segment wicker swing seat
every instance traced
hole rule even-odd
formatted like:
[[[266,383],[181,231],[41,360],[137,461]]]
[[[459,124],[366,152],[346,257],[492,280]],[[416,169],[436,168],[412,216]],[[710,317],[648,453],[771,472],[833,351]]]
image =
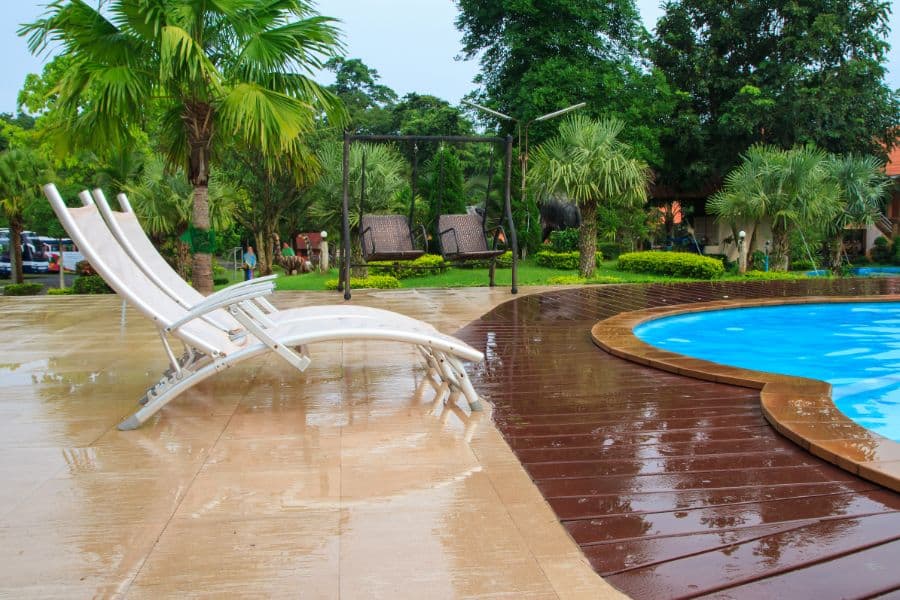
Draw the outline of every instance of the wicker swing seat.
[[[375,261],[408,261],[416,259],[425,253],[424,249],[417,248],[414,240],[414,236],[406,217],[399,215],[370,215],[361,216],[360,227],[360,237],[363,254],[366,262]],[[424,228],[422,232],[424,243]]]
[[[473,214],[463,215],[440,215],[438,221],[438,227],[442,252],[444,259],[453,261],[474,260],[488,260],[503,254],[506,250],[506,237],[504,229],[500,226],[496,227],[489,231],[485,231],[481,215]],[[487,237],[492,237],[492,247],[488,248]],[[498,244],[503,246],[498,248]]]

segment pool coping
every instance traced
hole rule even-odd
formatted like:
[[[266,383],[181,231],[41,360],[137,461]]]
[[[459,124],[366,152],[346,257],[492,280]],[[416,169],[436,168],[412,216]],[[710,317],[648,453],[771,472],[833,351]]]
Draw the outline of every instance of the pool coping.
[[[845,416],[834,404],[831,397],[831,385],[821,380],[777,374],[723,365],[667,351],[643,342],[634,335],[633,329],[642,323],[667,316],[720,309],[799,304],[885,302],[900,302],[900,295],[832,297],[811,296],[795,298],[730,299],[699,303],[666,306],[620,313],[597,323],[592,327],[591,334],[594,343],[614,356],[662,370],[703,380],[759,389],[762,412],[767,420],[778,432],[813,454],[858,476],[900,493],[900,444],[862,427]]]

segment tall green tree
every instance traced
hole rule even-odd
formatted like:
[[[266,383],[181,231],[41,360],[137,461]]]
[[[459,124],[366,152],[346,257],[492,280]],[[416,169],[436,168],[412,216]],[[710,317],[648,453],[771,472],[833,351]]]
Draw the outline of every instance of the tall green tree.
[[[528,175],[533,185],[564,194],[568,200],[577,204],[581,210],[582,222],[579,237],[580,264],[579,271],[582,277],[590,277],[594,274],[597,237],[597,207],[628,206],[638,209],[647,200],[647,188],[651,177],[648,165],[643,161],[633,157],[633,150],[619,139],[625,124],[617,119],[594,120],[582,115],[576,115],[560,124],[558,136],[540,145],[534,152],[534,165]]]
[[[871,226],[882,213],[891,187],[891,181],[884,175],[884,163],[874,157],[852,155],[840,156],[834,155],[828,158],[826,167],[837,188],[837,200],[839,208],[836,217],[825,223],[824,234],[831,239],[831,269],[839,270],[842,263],[843,241],[845,229],[850,226]]]
[[[740,255],[741,271],[745,270],[756,227],[765,218],[771,223],[773,248],[773,265],[776,270],[787,270],[790,253],[790,235],[792,228],[809,233],[835,218],[839,212],[838,190],[827,169],[827,155],[824,151],[810,146],[784,150],[772,146],[755,145],[747,150],[740,165],[727,175],[723,188],[707,201],[707,211],[730,224],[736,240],[738,228],[750,229]]]
[[[664,73],[678,100],[677,110],[672,112],[662,145],[667,149],[666,182],[696,186],[723,175],[739,162],[741,153],[757,142],[788,149],[797,145],[813,144],[832,153],[882,154],[893,142],[893,131],[900,121],[897,94],[884,83],[890,3],[879,0],[758,0],[724,3],[713,0],[669,0],[657,25],[651,55],[654,65]]]
[[[335,83],[328,88],[344,102],[349,114],[349,127],[361,134],[392,134],[393,118],[392,109],[397,101],[397,95],[391,88],[378,82],[380,78],[377,70],[371,68],[357,58],[332,57],[325,66],[335,74]]]
[[[15,283],[24,283],[21,241],[21,235],[24,228],[25,214],[30,204],[38,202],[41,197],[41,186],[48,180],[48,166],[45,160],[34,152],[26,148],[11,148],[0,153],[0,205],[8,221],[10,228],[10,253],[12,276]]]
[[[480,103],[525,122],[547,113],[581,102],[587,102],[586,115],[615,116],[627,122],[628,130],[623,133],[643,157],[657,145],[658,132],[642,130],[646,125],[658,123],[657,112],[665,108],[656,104],[660,91],[656,78],[644,68],[642,50],[646,37],[634,0],[591,0],[569,1],[525,0],[456,0],[460,11],[455,25],[462,32],[463,56],[468,59],[478,59],[482,69],[475,81],[479,86],[474,98]],[[531,127],[531,138],[537,144],[555,134],[556,123],[542,122]],[[515,133],[515,123],[491,120],[504,133]]]
[[[329,18],[316,15],[306,0],[110,0],[95,9],[82,0],[55,0],[49,4],[46,16],[20,29],[34,53],[51,45],[72,61],[58,83],[56,105],[63,117],[59,123],[75,140],[123,147],[130,135],[130,127],[144,127],[149,104],[162,115],[161,140],[171,163],[183,165],[192,189],[192,224],[196,251],[193,261],[193,285],[205,294],[212,290],[211,251],[208,185],[217,149],[232,139],[260,149],[270,168],[283,156],[297,153],[300,137],[313,129],[317,115],[324,109],[331,123],[341,125],[347,116],[338,99],[301,72],[319,68],[338,46],[338,33]]]
[[[188,278],[192,267],[189,244],[180,238],[188,229],[191,224],[193,191],[182,169],[168,169],[164,157],[157,155],[146,156],[141,174],[137,179],[126,184],[123,188],[143,228],[183,278]],[[239,196],[213,172],[209,194],[210,208],[210,222],[215,231],[226,231],[232,226]]]
[[[436,225],[440,214],[462,214],[466,213],[467,199],[463,170],[459,157],[454,148],[447,146],[442,146],[424,166],[425,176],[423,190],[427,203],[427,213],[418,217],[425,226],[427,231],[437,235]],[[439,236],[434,235],[435,244]]]

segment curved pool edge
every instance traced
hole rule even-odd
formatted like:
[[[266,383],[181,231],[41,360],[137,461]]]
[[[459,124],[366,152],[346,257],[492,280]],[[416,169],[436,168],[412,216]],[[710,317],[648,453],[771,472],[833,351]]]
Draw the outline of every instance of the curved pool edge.
[[[671,352],[645,343],[634,335],[633,328],[645,322],[673,315],[721,309],[796,304],[900,301],[900,295],[854,297],[812,297],[727,300],[667,306],[621,313],[597,323],[590,329],[593,343],[614,356],[662,370],[703,380],[759,389],[762,413],[775,430],[813,454],[854,474],[900,493],[900,444],[862,427],[845,416],[832,402],[830,384],[819,380],[771,373],[723,365]]]

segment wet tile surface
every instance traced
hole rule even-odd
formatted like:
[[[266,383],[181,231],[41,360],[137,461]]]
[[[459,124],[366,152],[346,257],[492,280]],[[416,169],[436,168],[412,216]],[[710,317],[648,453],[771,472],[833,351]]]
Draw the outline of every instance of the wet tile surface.
[[[559,522],[493,424],[489,411],[469,414],[466,406],[435,406],[414,352],[403,345],[336,343],[311,346],[312,366],[300,375],[274,357],[250,361],[209,379],[173,401],[141,429],[121,433],[115,427],[166,365],[154,328],[130,309],[123,323],[117,298],[0,299],[3,344],[0,373],[0,598],[134,597],[445,598],[613,598],[622,596],[599,578]],[[441,331],[452,332],[510,296],[506,290],[475,289],[425,292],[354,292],[354,302],[398,311],[433,322]],[[281,307],[340,302],[339,294],[284,293],[273,299]]]
[[[719,598],[861,598],[898,592],[900,577],[895,568],[900,540],[900,495],[822,460],[775,431],[762,416],[759,390],[693,379],[622,360],[593,345],[590,331],[596,322],[626,311],[741,298],[883,295],[900,293],[900,280],[857,280],[582,287],[522,298],[501,305],[463,329],[459,336],[486,353],[487,361],[472,377],[477,389],[494,402],[497,426],[555,512],[597,571],[619,589],[636,598],[712,597]],[[822,415],[810,414],[808,422],[816,424]],[[518,488],[510,487],[504,493],[514,497]],[[823,454],[830,441],[820,442]]]

